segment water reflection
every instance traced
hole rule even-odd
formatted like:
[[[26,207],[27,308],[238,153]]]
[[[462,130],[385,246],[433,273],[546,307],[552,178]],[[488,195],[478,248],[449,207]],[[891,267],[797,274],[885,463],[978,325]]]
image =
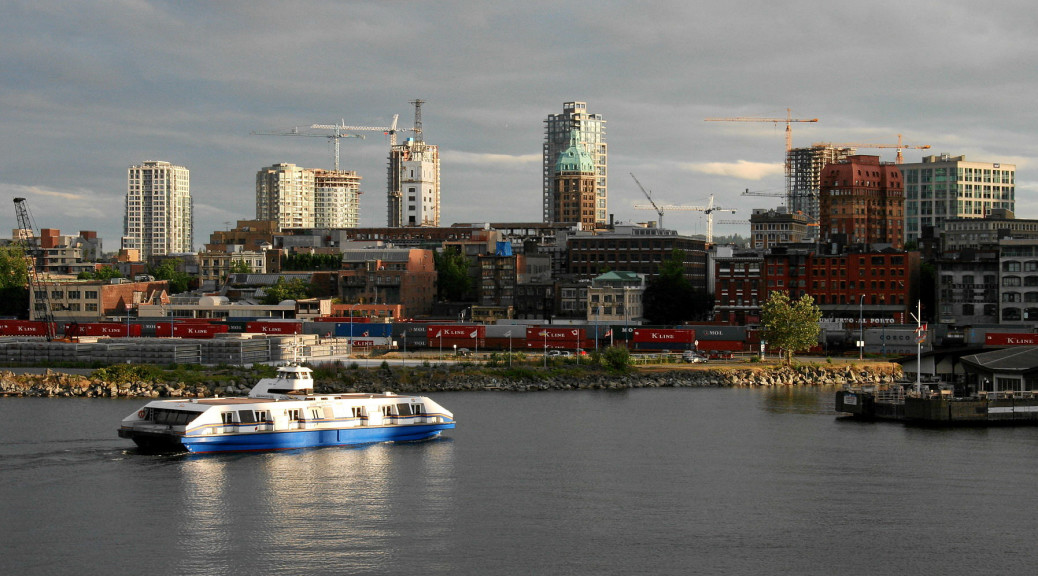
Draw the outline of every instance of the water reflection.
[[[762,406],[765,411],[783,414],[835,414],[835,395],[838,388],[831,386],[796,387],[792,386],[780,386],[761,389],[763,399]]]
[[[183,510],[177,529],[181,549],[188,552],[199,571],[242,570],[242,561],[259,571],[292,571],[302,566],[332,572],[343,570],[373,570],[393,565],[393,553],[408,548],[400,542],[417,532],[432,541],[446,539],[454,502],[454,450],[449,438],[420,442],[231,455],[186,456],[180,462]]]

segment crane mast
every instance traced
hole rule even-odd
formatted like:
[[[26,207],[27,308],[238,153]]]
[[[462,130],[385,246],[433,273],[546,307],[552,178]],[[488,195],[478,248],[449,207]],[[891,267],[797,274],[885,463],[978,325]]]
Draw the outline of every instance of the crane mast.
[[[658,226],[661,230],[663,227],[663,216],[664,212],[657,206],[651,196],[651,193],[644,188],[632,172],[630,174],[638,186],[649,201],[652,207],[658,214]]]
[[[42,260],[42,250],[39,245],[34,223],[24,198],[14,198],[15,207],[19,231],[22,237],[21,244],[25,253],[29,281],[30,299],[30,304],[33,300],[33,296],[37,296],[38,301],[35,307],[39,310],[37,315],[30,307],[29,314],[31,320],[35,317],[44,321],[47,341],[53,341],[56,336],[54,318],[47,292],[37,271],[37,263]]]

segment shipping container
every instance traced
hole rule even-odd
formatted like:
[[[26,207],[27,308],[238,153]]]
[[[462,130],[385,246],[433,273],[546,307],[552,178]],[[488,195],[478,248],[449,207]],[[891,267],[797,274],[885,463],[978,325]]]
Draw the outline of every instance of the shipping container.
[[[526,330],[526,338],[529,343],[535,340],[547,341],[574,340],[583,340],[586,336],[585,328],[541,326],[529,326]]]
[[[1004,333],[988,332],[985,336],[985,346],[1034,346],[1038,345],[1038,334],[1030,333],[1031,334],[1019,333]]]
[[[9,336],[38,336],[47,337],[47,326],[45,322],[41,321],[17,320],[0,320],[0,335]],[[55,332],[57,328],[56,324],[51,324]]]
[[[87,336],[94,337],[140,337],[142,333],[142,327],[138,324],[112,323],[70,323],[65,325],[64,329],[66,337],[83,337]]]
[[[353,348],[365,348],[390,346],[392,342],[391,338],[385,337],[357,337],[349,339]]]
[[[446,339],[451,338],[472,340],[478,338],[480,339],[485,338],[485,325],[462,325],[427,325],[426,336],[431,341],[435,341],[441,338]]]
[[[334,323],[334,337],[341,337],[378,338],[391,338],[392,334],[392,324],[386,324],[370,323],[366,324],[344,323]]]
[[[688,345],[692,345],[696,339],[696,331],[691,329],[653,329],[639,328],[634,331],[632,337],[632,341],[636,343],[648,343],[671,344],[680,348],[684,348]]]
[[[281,335],[302,333],[302,326],[301,322],[295,321],[288,322],[282,321],[253,321],[246,324],[246,333],[252,333],[275,334]]]

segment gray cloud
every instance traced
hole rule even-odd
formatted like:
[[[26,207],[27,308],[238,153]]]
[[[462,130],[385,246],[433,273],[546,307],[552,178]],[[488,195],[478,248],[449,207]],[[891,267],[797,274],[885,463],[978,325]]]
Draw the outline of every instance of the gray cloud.
[[[257,169],[279,161],[330,168],[332,152],[326,139],[250,136],[250,132],[338,122],[383,126],[397,113],[403,126],[413,124],[409,100],[422,97],[425,140],[441,146],[444,214],[446,223],[540,219],[540,151],[544,116],[560,111],[563,101],[582,100],[606,118],[610,153],[610,210],[621,220],[651,220],[653,215],[633,208],[644,199],[627,173],[631,172],[670,203],[699,203],[713,194],[745,212],[777,201],[739,196],[741,190],[782,188],[784,124],[703,122],[706,117],[783,117],[788,106],[798,118],[820,118],[819,124],[793,124],[795,146],[819,141],[893,143],[901,133],[908,142],[933,145],[929,151],[905,150],[907,161],[942,152],[1018,164],[1018,215],[1033,218],[1038,180],[1029,175],[1038,116],[1033,108],[1036,11],[1027,2],[876,2],[866,5],[814,2],[549,2],[498,3],[447,1],[185,3],[133,0],[80,3],[14,0],[5,6],[0,55],[0,191],[27,197],[40,227],[98,230],[110,250],[119,245],[126,168],[145,160],[167,160],[190,168],[197,216],[195,235],[199,245],[226,222],[254,217],[254,180]],[[386,138],[371,132],[366,139],[341,141],[342,166],[362,175],[362,226],[385,223]],[[702,215],[676,212],[665,220],[685,232],[703,231]],[[893,160],[893,149],[863,150]],[[13,229],[13,208],[4,216]]]

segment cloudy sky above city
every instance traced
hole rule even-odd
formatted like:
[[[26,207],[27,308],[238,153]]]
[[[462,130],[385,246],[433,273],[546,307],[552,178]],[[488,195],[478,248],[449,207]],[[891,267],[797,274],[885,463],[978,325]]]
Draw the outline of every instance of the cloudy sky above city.
[[[26,197],[38,227],[98,231],[108,251],[119,248],[128,167],[146,160],[162,160],[189,167],[195,210],[195,245],[201,247],[212,232],[255,217],[255,172],[281,161],[316,168],[332,168],[332,149],[328,139],[261,136],[252,133],[323,124],[385,125],[398,113],[401,128],[413,126],[412,100],[422,98],[424,140],[441,148],[442,223],[540,221],[543,119],[569,101],[583,101],[606,120],[609,155],[609,211],[620,221],[655,221],[631,173],[663,204],[715,204],[739,211],[722,219],[744,219],[753,207],[777,207],[780,198],[741,195],[743,190],[778,193],[783,189],[784,122],[705,122],[712,117],[784,118],[819,119],[817,123],[792,123],[794,147],[817,142],[895,144],[900,133],[907,144],[933,146],[929,150],[905,149],[906,162],[941,153],[1017,165],[1017,216],[1038,219],[1038,110],[1035,106],[1038,12],[1029,1],[844,3],[801,1],[520,2],[435,1],[185,3],[138,0],[92,1],[8,0],[0,27],[0,189],[5,197]],[[364,139],[341,139],[341,168],[358,171],[362,179],[361,226],[386,224],[385,176],[389,138],[369,131]],[[699,212],[666,213],[665,226],[686,233],[705,233],[705,217]],[[11,203],[1,219],[6,237],[17,221]],[[894,148],[858,150],[893,162]],[[748,233],[748,226],[722,225],[714,233]]]

